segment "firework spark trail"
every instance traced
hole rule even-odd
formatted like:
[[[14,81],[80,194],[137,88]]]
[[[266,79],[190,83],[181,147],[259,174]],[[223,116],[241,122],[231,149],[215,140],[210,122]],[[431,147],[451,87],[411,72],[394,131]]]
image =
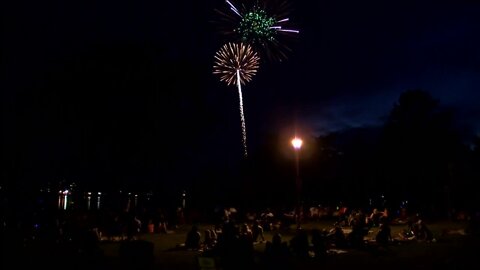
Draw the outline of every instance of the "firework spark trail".
[[[241,121],[242,133],[242,141],[244,149],[244,154],[245,158],[248,154],[247,153],[246,134],[246,127],[244,114],[243,103],[242,92],[241,88],[240,71],[238,68],[236,73],[237,75],[237,83],[239,98],[239,104]]]
[[[216,54],[214,57],[215,60],[213,73],[220,76],[220,80],[225,82],[229,85],[236,84],[238,89],[240,108],[240,112],[242,132],[242,141],[244,152],[244,156],[247,157],[246,131],[246,127],[243,103],[243,93],[242,95],[241,85],[249,82],[256,73],[259,66],[259,58],[250,45],[241,43],[228,43],[223,46]]]
[[[231,10],[239,16],[242,17],[242,16],[238,10],[230,1],[226,0],[227,4],[229,5]]]

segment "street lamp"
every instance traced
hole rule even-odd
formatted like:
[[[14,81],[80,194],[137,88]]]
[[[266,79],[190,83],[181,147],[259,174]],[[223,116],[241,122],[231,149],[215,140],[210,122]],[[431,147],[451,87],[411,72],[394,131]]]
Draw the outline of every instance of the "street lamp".
[[[182,206],[183,210],[185,210],[186,204],[186,192],[187,191],[183,190],[182,195]]]
[[[299,172],[299,153],[303,144],[303,143],[302,139],[296,137],[291,140],[291,143],[294,149],[295,153],[295,157],[296,179],[296,204],[295,215],[297,228],[300,228],[301,216],[302,211],[301,206],[301,193],[302,185]]]

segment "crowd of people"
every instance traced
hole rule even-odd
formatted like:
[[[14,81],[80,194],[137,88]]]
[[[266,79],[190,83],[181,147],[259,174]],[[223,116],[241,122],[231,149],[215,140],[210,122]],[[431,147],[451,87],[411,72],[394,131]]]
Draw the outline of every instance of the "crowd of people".
[[[250,263],[254,262],[254,246],[259,243],[265,243],[265,247],[261,257],[261,262],[276,269],[280,269],[290,263],[292,259],[306,259],[323,260],[330,254],[335,254],[341,250],[358,249],[365,250],[386,251],[393,245],[406,241],[415,241],[436,242],[433,233],[419,216],[412,216],[399,235],[392,235],[391,225],[392,219],[386,210],[373,209],[371,213],[367,214],[360,210],[352,211],[344,211],[342,215],[338,215],[330,228],[315,228],[308,230],[299,227],[293,232],[286,232],[293,235],[288,241],[284,240],[282,226],[271,226],[278,221],[270,211],[258,215],[258,219],[247,218],[239,222],[230,215],[220,223],[201,232],[197,225],[192,226],[191,230],[187,233],[186,240],[184,245],[185,249],[199,251],[206,256],[218,257],[223,264],[241,269],[248,269]],[[271,240],[267,241],[264,234],[265,229],[270,230]]]
[[[343,207],[338,209],[328,220],[333,222],[330,228],[315,228],[307,230],[299,226],[293,226],[298,217],[303,222],[318,220],[319,217],[308,214],[296,217],[294,212],[265,210],[257,212],[241,212],[233,208],[226,208],[217,215],[209,226],[194,224],[185,236],[185,242],[180,245],[185,250],[197,251],[204,256],[219,258],[225,269],[248,269],[252,264],[259,263],[255,259],[255,244],[264,243],[261,263],[271,266],[287,266],[292,258],[322,260],[336,250],[361,249],[387,249],[393,244],[404,241],[415,241],[436,242],[435,236],[429,228],[422,217],[418,215],[411,215],[404,224],[405,228],[398,235],[392,235],[391,225],[394,220],[387,209],[380,210],[376,209],[366,212],[360,209],[350,209]],[[73,254],[90,254],[94,256],[100,252],[99,245],[101,241],[132,241],[141,239],[144,234],[165,234],[173,232],[182,227],[189,226],[193,223],[187,222],[181,209],[167,213],[161,208],[140,210],[124,209],[117,211],[108,210],[102,211],[90,211],[74,210],[66,212],[60,210],[35,212],[26,218],[18,218],[16,223],[9,223],[2,228],[3,232],[9,231],[11,243],[17,244],[19,250],[25,250],[37,243],[61,247],[68,245]],[[270,235],[272,239],[267,239],[266,232]],[[282,235],[289,234],[288,240]],[[371,234],[374,227],[375,234]]]

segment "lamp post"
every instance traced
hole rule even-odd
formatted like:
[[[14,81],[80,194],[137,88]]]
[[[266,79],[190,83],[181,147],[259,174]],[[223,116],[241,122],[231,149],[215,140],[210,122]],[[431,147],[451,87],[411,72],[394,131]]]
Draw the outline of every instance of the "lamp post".
[[[295,155],[295,159],[296,181],[296,202],[295,217],[296,221],[297,229],[301,227],[301,216],[302,212],[301,205],[301,195],[302,185],[299,172],[299,153],[303,144],[303,143],[302,139],[296,137],[291,140],[291,143],[294,149]]]

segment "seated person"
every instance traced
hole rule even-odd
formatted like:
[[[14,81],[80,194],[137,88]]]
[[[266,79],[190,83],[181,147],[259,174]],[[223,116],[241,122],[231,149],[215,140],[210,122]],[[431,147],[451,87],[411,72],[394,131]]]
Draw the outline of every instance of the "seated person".
[[[197,250],[200,249],[201,245],[200,246],[201,240],[201,235],[199,231],[197,226],[194,225],[190,231],[188,232],[186,241],[185,242],[185,248],[193,250]]]
[[[433,234],[430,230],[424,223],[420,218],[416,224],[415,237],[417,240],[424,241],[432,241],[433,239]]]

